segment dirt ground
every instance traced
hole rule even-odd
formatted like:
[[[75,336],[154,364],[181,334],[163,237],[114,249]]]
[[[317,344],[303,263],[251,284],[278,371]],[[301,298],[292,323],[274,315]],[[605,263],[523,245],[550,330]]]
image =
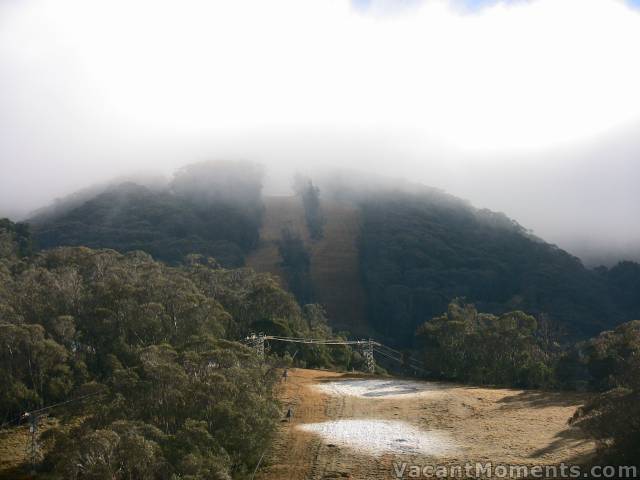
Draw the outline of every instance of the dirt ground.
[[[300,235],[311,255],[310,273],[317,302],[325,306],[328,318],[332,320],[333,331],[348,330],[353,335],[367,336],[371,333],[366,321],[365,308],[365,295],[360,279],[358,256],[358,238],[360,230],[360,216],[359,209],[345,202],[322,200],[322,207],[325,217],[325,222],[322,239],[311,240],[306,224],[304,208],[299,197],[291,196],[268,196],[264,198],[265,212],[260,233],[260,241],[258,247],[247,256],[246,262],[248,266],[259,272],[271,273],[278,278],[282,286],[287,287],[277,243],[281,238],[283,229],[289,228]]]
[[[593,442],[584,439],[580,431],[567,425],[567,421],[587,397],[580,394],[469,387],[450,384],[437,384],[426,394],[352,396],[317,388],[323,384],[369,377],[300,369],[290,370],[288,381],[281,384],[281,396],[284,409],[291,407],[294,413],[292,422],[282,421],[276,439],[256,477],[261,480],[289,480],[347,478],[367,480],[395,478],[393,462],[423,465],[450,465],[471,462],[517,465],[554,465],[562,462],[579,463],[588,459],[594,448]],[[456,447],[453,451],[437,456],[391,453],[372,455],[362,450],[326,440],[314,433],[302,431],[301,426],[326,421],[349,419],[399,420],[425,431],[444,432]]]
[[[29,453],[30,439],[31,437],[28,425],[23,424],[19,427],[0,431],[0,480],[28,480],[36,477],[28,474],[29,468],[28,468],[30,457]],[[41,417],[39,424],[39,430],[41,434],[49,429],[60,425],[56,419],[48,417]],[[45,478],[42,474],[37,478]]]

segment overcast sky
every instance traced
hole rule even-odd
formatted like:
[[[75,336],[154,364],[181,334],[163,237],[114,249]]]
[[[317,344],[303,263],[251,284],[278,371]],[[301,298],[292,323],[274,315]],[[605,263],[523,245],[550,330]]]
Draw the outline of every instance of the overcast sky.
[[[0,213],[17,216],[85,185],[130,172],[153,170],[169,173],[179,165],[207,158],[241,158],[262,162],[271,168],[270,191],[286,190],[282,172],[321,165],[370,170],[439,187],[481,206],[505,212],[542,237],[580,254],[590,249],[640,250],[640,0],[352,0],[108,0],[0,0]]]

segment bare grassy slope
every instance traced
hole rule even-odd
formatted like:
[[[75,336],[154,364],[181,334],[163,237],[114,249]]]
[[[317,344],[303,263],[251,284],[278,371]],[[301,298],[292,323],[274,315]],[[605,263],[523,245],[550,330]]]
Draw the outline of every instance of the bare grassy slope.
[[[310,240],[304,217],[304,211],[300,198],[289,196],[265,197],[266,212],[260,234],[260,245],[247,259],[247,265],[258,271],[271,273],[279,277],[282,285],[287,286],[279,264],[281,260],[278,252],[277,243],[283,228],[288,227],[299,233],[311,251],[311,275],[317,302],[325,306],[332,326],[336,329],[345,329],[357,335],[365,335],[368,331],[366,324],[364,292],[360,283],[357,242],[360,229],[360,216],[356,207],[343,203],[322,201],[322,206],[326,221],[323,239],[316,241]]]
[[[353,396],[338,393],[331,395],[316,387],[327,382],[344,382],[348,385],[358,379],[374,379],[363,375],[357,376],[310,370],[292,369],[287,382],[282,384],[281,397],[283,408],[293,408],[293,421],[281,423],[276,439],[266,456],[266,462],[256,478],[262,480],[340,479],[367,480],[396,478],[393,467],[394,461],[420,465],[463,465],[467,462],[519,465],[556,465],[562,463],[584,463],[590,459],[596,445],[578,429],[567,425],[567,420],[589,396],[584,394],[470,387],[462,385],[424,383],[427,393],[419,396],[410,391],[394,395]],[[308,432],[304,425],[347,420],[403,422],[428,434],[435,431],[449,438],[455,448],[450,452],[428,455],[407,449],[406,453],[388,452],[373,455],[359,448],[356,441],[349,445]],[[407,440],[373,434],[368,437],[374,443],[381,440],[390,443]],[[378,381],[392,384],[403,380],[378,377]],[[362,440],[362,436],[353,431],[353,440]],[[406,471],[403,478],[411,478]]]

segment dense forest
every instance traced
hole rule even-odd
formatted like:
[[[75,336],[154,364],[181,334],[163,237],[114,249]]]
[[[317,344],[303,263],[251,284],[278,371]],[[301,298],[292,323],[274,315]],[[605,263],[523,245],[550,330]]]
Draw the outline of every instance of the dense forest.
[[[0,220],[0,377],[6,387],[0,394],[0,418],[5,423],[18,421],[22,412],[73,399],[87,399],[56,411],[62,425],[43,436],[48,445],[39,467],[61,478],[242,478],[257,461],[282,412],[276,400],[274,367],[289,364],[294,356],[299,366],[358,369],[364,365],[362,355],[345,347],[272,345],[266,365],[241,340],[251,332],[310,338],[335,338],[322,306],[314,304],[310,249],[300,233],[284,229],[276,246],[291,293],[284,291],[273,277],[243,268],[244,256],[257,246],[262,218],[262,170],[255,165],[220,162],[192,165],[178,171],[169,185],[150,187],[125,182],[44,210],[29,224]],[[640,338],[640,313],[640,265],[625,260],[612,268],[586,269],[576,257],[540,239],[503,214],[473,208],[466,202],[433,189],[380,189],[368,193],[345,187],[335,198],[360,207],[359,260],[371,331],[385,342],[422,353],[431,377],[472,383],[535,388],[592,390],[600,393],[571,419],[596,439],[602,461],[631,463],[637,458]],[[320,189],[308,179],[297,180],[311,243],[322,239],[326,213],[321,210]]]
[[[187,254],[196,253],[214,257],[224,266],[237,267],[244,264],[244,255],[257,244],[263,207],[261,197],[263,171],[259,166],[240,162],[205,162],[187,166],[178,171],[167,186],[152,188],[129,182],[114,185],[81,201],[60,201],[61,205],[40,211],[30,222],[34,227],[34,236],[37,246],[42,249],[58,246],[85,246],[93,248],[112,248],[122,252],[143,250],[160,260],[174,264],[181,262]]]
[[[320,199],[320,189],[313,182],[310,178],[298,175],[294,179],[294,191],[302,200],[305,213],[305,219],[310,238],[316,240],[322,238],[324,226],[326,220],[322,211]]]
[[[240,478],[253,468],[267,444],[282,412],[274,396],[275,375],[273,365],[262,363],[253,350],[237,342],[251,331],[323,338],[333,337],[321,307],[312,304],[302,307],[269,276],[246,269],[226,270],[210,258],[192,254],[180,267],[166,266],[140,250],[126,253],[82,247],[59,247],[32,255],[28,226],[3,220],[0,224],[0,377],[3,387],[0,393],[0,415],[3,425],[19,423],[23,412],[74,399],[85,399],[54,410],[62,425],[43,434],[47,454],[38,467],[60,478],[112,478],[219,479]],[[360,368],[363,358],[343,347],[305,346],[297,351],[280,346],[272,350],[271,358],[283,365],[296,353],[299,364],[314,367]]]
[[[314,297],[313,286],[310,271],[311,256],[309,251],[300,235],[289,228],[284,228],[281,233],[281,237],[278,243],[278,251],[281,258],[281,266],[285,274],[287,283],[292,293],[301,304],[312,302]]]
[[[386,338],[391,338],[405,345],[410,344],[417,326],[446,309],[451,299],[463,296],[483,311],[498,314],[514,310],[524,310],[536,316],[545,315],[552,321],[563,325],[571,337],[590,336],[623,322],[640,317],[640,264],[625,261],[610,269],[603,267],[593,270],[586,269],[579,259],[536,237],[503,214],[473,208],[464,201],[437,191],[425,189],[414,193],[395,191],[367,195],[357,200],[361,207],[363,217],[360,249],[362,278],[368,297],[368,316],[374,328]]]
[[[413,185],[395,187],[382,183],[365,191],[355,182],[320,186],[322,190],[310,178],[297,176],[293,187],[303,205],[306,224],[311,242],[322,238],[326,214],[322,210],[322,195],[359,206],[361,220],[359,259],[362,285],[367,295],[367,316],[371,333],[404,348],[413,346],[416,327],[446,309],[452,298],[463,297],[483,311],[498,314],[519,309],[562,326],[569,338],[585,338],[640,316],[640,264],[626,261],[611,268],[586,269],[579,259],[537,237],[503,214],[474,208],[464,201],[435,189]],[[177,266],[188,254],[196,253],[215,258],[223,267],[242,267],[246,255],[258,246],[263,212],[262,192],[263,170],[257,165],[239,162],[203,162],[181,168],[167,186],[150,188],[130,183],[117,185],[89,198],[70,202],[68,208],[46,209],[32,220],[37,249],[71,245],[95,248],[112,248],[122,252],[142,250],[163,261]],[[309,249],[299,232],[285,229],[278,244],[282,266],[291,290],[302,304],[313,301],[315,287],[310,278]]]

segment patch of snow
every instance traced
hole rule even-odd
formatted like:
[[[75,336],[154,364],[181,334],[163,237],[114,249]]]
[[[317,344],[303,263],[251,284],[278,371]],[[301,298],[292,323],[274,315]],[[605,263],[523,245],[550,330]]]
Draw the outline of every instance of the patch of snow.
[[[335,444],[361,452],[376,455],[387,453],[396,454],[417,454],[433,456],[440,456],[455,449],[454,444],[446,433],[438,431],[423,431],[403,421],[355,419],[350,419],[298,425],[298,429],[320,435],[328,443]]]
[[[335,396],[352,396],[368,398],[395,398],[408,396],[423,395],[433,393],[444,388],[443,386],[432,382],[423,382],[393,379],[346,379],[342,380],[316,384],[314,387],[324,393]]]

